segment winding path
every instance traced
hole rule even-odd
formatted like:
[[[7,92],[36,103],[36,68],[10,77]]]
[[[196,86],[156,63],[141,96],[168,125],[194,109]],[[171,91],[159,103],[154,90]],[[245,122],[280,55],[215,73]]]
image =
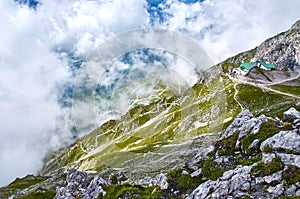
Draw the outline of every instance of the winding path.
[[[254,86],[266,91],[268,91],[283,95],[295,98],[300,99],[300,96],[289,93],[288,93],[271,88],[269,86],[280,84],[300,78],[300,69],[296,69],[296,70],[298,73],[299,74],[294,77],[288,78],[283,80],[270,83],[271,82],[261,81],[249,81],[245,78],[246,79],[237,78],[239,77],[234,77],[228,74],[227,75],[234,83],[234,87],[235,91],[234,96],[235,101],[238,103],[242,110],[246,109],[242,106],[242,105],[237,98],[238,91],[237,86],[239,84],[246,84]]]
[[[242,105],[237,98],[238,91],[236,87],[237,87],[238,83],[236,81],[234,84],[234,88],[235,92],[234,95],[234,99],[238,104],[241,108],[241,112],[242,111],[245,109]]]

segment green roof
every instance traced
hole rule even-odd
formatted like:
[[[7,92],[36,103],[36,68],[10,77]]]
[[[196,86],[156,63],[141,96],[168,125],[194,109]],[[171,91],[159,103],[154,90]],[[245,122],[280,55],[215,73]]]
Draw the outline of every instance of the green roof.
[[[244,70],[248,70],[249,69],[253,66],[256,65],[256,62],[245,62],[240,65],[240,69]]]
[[[276,69],[276,66],[275,65],[266,63],[262,61],[258,62],[266,68],[269,69]]]
[[[269,64],[265,62],[261,61],[257,62],[245,62],[240,65],[240,69],[245,70],[249,70],[254,67],[257,66],[258,63],[268,69],[276,69],[276,66],[272,64]]]

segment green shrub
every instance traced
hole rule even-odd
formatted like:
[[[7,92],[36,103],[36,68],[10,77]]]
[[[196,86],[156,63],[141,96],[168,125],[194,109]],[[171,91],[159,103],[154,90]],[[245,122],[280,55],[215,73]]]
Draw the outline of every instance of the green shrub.
[[[202,176],[209,179],[214,180],[216,180],[223,175],[223,174],[226,170],[225,168],[215,162],[213,158],[208,158],[204,163],[202,170]]]
[[[104,196],[100,195],[99,194],[98,199],[107,199],[126,198],[140,198],[149,199],[160,198],[161,194],[162,194],[162,190],[159,189],[159,187],[145,187],[138,185],[123,184],[121,185],[116,185],[104,186],[103,188],[106,192],[106,194]],[[156,189],[156,190],[154,193],[153,190]]]
[[[38,199],[36,198],[45,199],[52,199],[54,198],[56,194],[55,191],[48,190],[46,191],[41,191],[29,193],[28,195],[22,196],[18,198],[20,199]]]
[[[167,174],[169,185],[169,189],[178,190],[181,195],[183,194],[190,193],[196,188],[203,182],[200,178],[196,177],[191,177],[188,173],[187,175],[183,174],[182,173],[183,169],[175,169]]]
[[[225,156],[234,155],[235,153],[235,147],[237,139],[239,132],[235,132],[232,136],[229,137],[219,141],[215,144],[215,152],[218,152],[218,155],[221,156]]]
[[[290,185],[294,184],[298,182],[300,182],[300,169],[298,167],[294,166],[288,166],[288,169],[284,170],[283,174],[283,178],[285,182],[285,184]]]
[[[261,177],[270,175],[281,170],[283,166],[281,162],[281,161],[280,157],[274,157],[271,162],[264,164],[263,162],[259,162],[255,167],[253,167],[251,171],[252,175],[259,177],[257,176],[260,176]]]

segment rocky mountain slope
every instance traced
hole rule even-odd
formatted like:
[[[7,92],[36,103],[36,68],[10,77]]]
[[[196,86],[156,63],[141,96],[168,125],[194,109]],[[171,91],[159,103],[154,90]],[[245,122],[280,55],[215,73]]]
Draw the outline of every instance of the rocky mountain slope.
[[[299,35],[300,27],[300,20],[298,20],[289,30],[278,34],[273,37],[266,39],[262,44],[255,48],[249,51],[243,52],[222,62],[219,65],[218,63],[216,68],[222,67],[222,71],[228,72],[234,67],[238,67],[242,62],[257,61],[263,61],[271,63],[276,65],[279,70],[288,69],[286,63],[288,56],[288,54],[292,53],[295,48],[296,52],[295,57],[299,66],[300,54],[300,33]]]
[[[44,161],[44,166],[38,176],[30,175],[16,180],[6,187],[0,189],[0,198],[159,198],[277,198],[300,197],[299,127],[300,123],[300,83],[298,78],[288,78],[284,81],[274,81],[270,84],[261,86],[249,79],[232,78],[229,71],[244,61],[255,59],[262,59],[266,61],[273,61],[281,68],[285,68],[284,60],[291,47],[299,49],[299,21],[290,30],[265,41],[262,45],[250,51],[242,53],[219,64],[202,73],[198,83],[188,89],[180,96],[164,85],[160,85],[155,94],[151,96],[147,105],[137,104],[118,120],[110,120],[88,135],[80,139],[70,146],[48,154]],[[288,77],[297,77],[297,70],[294,76],[289,72],[285,71]],[[284,43],[281,49],[277,50],[278,43]]]

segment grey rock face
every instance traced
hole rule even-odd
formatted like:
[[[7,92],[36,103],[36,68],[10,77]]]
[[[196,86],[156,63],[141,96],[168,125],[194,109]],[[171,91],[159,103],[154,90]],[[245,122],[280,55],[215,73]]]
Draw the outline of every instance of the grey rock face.
[[[300,153],[300,136],[297,132],[297,130],[292,130],[294,131],[282,131],[275,135],[269,138],[262,142],[260,149],[261,151],[266,146],[268,146],[275,150],[288,150],[296,153]]]
[[[108,183],[103,179],[101,177],[97,176],[91,181],[91,183],[88,182],[88,176],[86,172],[77,170],[72,168],[67,171],[67,186],[58,188],[57,187],[55,199],[71,199],[78,198],[89,199],[93,199],[97,198],[99,194],[105,194],[105,193],[101,185],[106,184]]]
[[[223,198],[229,195],[232,195],[233,197],[238,196],[242,196],[246,194],[245,191],[249,190],[250,188],[250,184],[251,180],[250,176],[251,166],[239,166],[233,170],[228,171],[223,174],[223,176],[216,181],[212,181],[210,180],[202,184],[197,188],[194,190],[192,194],[187,197],[189,199],[194,199],[215,198]]]
[[[289,31],[285,33],[279,34],[272,38],[267,40],[260,45],[257,49],[256,54],[252,61],[261,60],[269,62],[275,64],[280,70],[287,68],[287,63],[286,63],[288,55],[294,51],[294,49],[296,49],[296,53],[295,57],[297,61],[298,62],[299,62],[300,54],[299,52],[300,48],[299,31],[300,33],[299,26],[299,21],[292,26],[292,27]]]
[[[286,188],[285,191],[284,195],[288,196],[292,196],[297,190],[297,187],[295,185],[291,185],[291,186]]]
[[[277,184],[280,183],[281,179],[282,181],[282,171],[278,171],[280,172],[277,172],[269,176],[267,176],[263,177],[264,182],[268,184],[275,183]]]
[[[290,109],[284,112],[284,118],[287,119],[300,119],[300,112],[298,111],[294,108],[290,108]]]
[[[87,174],[86,172],[82,171],[78,171],[75,169],[69,169],[67,172],[67,186],[65,187],[57,188],[57,192],[55,198],[58,199],[72,199],[78,197],[82,198],[85,194],[85,191],[88,185]]]
[[[189,176],[194,177],[201,175],[202,171],[202,168],[199,169],[195,171]]]
[[[163,190],[168,188],[168,185],[167,178],[164,174],[160,174],[156,177],[157,183],[160,187],[162,190],[163,188]]]
[[[238,166],[234,169],[225,172],[222,177],[215,181],[210,180],[202,184],[193,191],[187,198],[190,199],[204,199],[209,198],[213,199],[222,198],[239,198],[245,196],[251,196],[251,198],[277,198],[283,195],[288,195],[295,196],[299,188],[295,185],[289,187],[285,187],[282,183],[282,175],[283,171],[279,171],[268,176],[260,177],[255,177],[250,175],[251,170],[253,166]]]
[[[263,153],[262,158],[262,162],[265,164],[271,162],[273,159],[274,157],[275,159],[276,155],[275,153]]]
[[[282,184],[279,184],[273,187],[272,186],[267,189],[267,190],[273,197],[271,198],[276,198],[281,196],[284,192],[284,189]]]
[[[281,153],[277,153],[277,157],[278,156],[280,157],[282,162],[286,165],[293,165],[298,167],[299,169],[300,167],[300,155],[290,154]]]
[[[130,183],[141,185],[151,186],[158,185],[162,190],[167,189],[169,185],[168,184],[167,179],[168,179],[165,175],[161,173],[162,174],[158,174],[155,178],[147,177],[143,178],[145,179],[141,179],[137,181],[132,182]]]
[[[260,140],[259,139],[255,139],[249,146],[249,148],[253,148],[257,146],[258,146],[258,144]]]
[[[259,130],[261,123],[264,122],[268,121],[267,117],[263,115],[259,116],[261,117],[255,118],[253,115],[250,111],[246,109],[239,113],[234,120],[228,127],[225,132],[222,136],[221,139],[224,139],[229,137],[235,133],[236,132],[240,132],[239,136],[240,138],[244,137],[247,133],[251,133],[256,134]]]
[[[103,189],[101,185],[108,184],[108,182],[102,178],[98,176],[96,176],[90,183],[86,190],[86,193],[83,199],[93,199],[98,197],[99,195],[100,194],[105,195],[106,193]]]
[[[244,196],[247,196],[251,198],[279,198],[284,195],[295,196],[300,193],[300,189],[297,184],[288,186],[283,184],[283,174],[284,170],[281,169],[267,176],[263,176],[251,175],[251,169],[256,166],[259,166],[255,169],[261,168],[257,162],[249,166],[245,166],[239,165],[234,169],[224,172],[222,176],[215,181],[209,180],[199,185],[187,198],[191,199],[218,198],[240,198]],[[294,127],[294,130],[286,131],[282,131],[264,140],[260,146],[258,145],[260,140],[256,139],[249,145],[252,147],[259,147],[261,151],[267,145],[274,151],[271,153],[261,153],[262,157],[261,161],[264,164],[270,163],[275,157],[280,157],[281,161],[284,165],[294,165],[300,168],[300,142],[299,130]],[[261,123],[270,120],[264,115],[256,118],[247,110],[245,110],[239,114],[229,126],[220,140],[230,137],[234,132],[239,132],[236,142],[243,137],[250,133],[255,135],[259,130]],[[222,164],[224,159],[228,158],[228,156],[223,156],[219,157],[216,152],[214,159],[217,163]],[[295,112],[288,111],[288,114],[292,116],[295,120]]]

